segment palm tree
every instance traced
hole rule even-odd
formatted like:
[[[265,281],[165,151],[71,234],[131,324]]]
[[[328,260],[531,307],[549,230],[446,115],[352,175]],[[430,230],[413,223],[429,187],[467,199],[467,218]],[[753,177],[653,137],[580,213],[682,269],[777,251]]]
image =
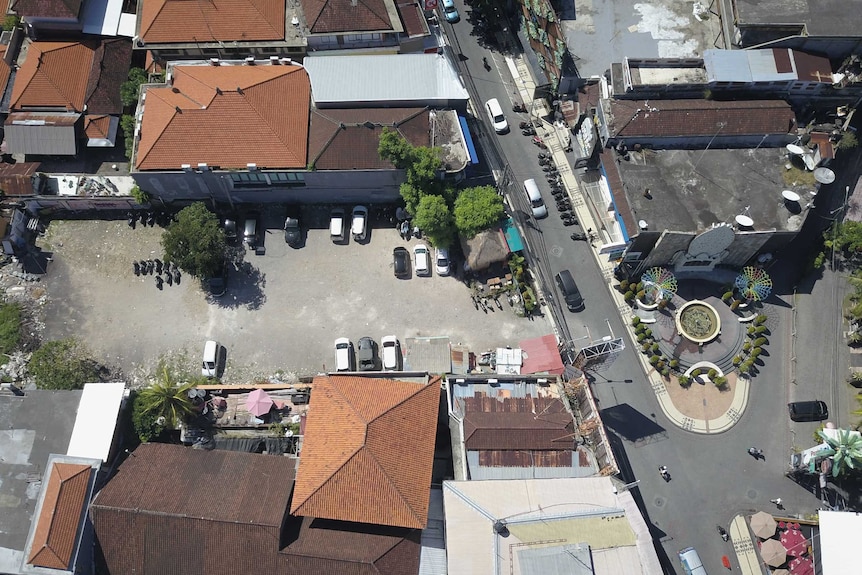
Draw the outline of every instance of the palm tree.
[[[846,474],[850,471],[856,470],[862,468],[862,436],[858,433],[847,430],[838,430],[837,437],[834,439],[825,433],[824,430],[819,430],[819,435],[830,447],[821,453],[827,457],[831,457],[833,461],[832,472],[833,477]]]
[[[137,399],[141,404],[141,410],[156,419],[164,418],[163,425],[169,429],[174,429],[176,425],[194,412],[192,403],[188,396],[188,391],[196,386],[196,382],[192,381],[181,383],[177,381],[177,375],[166,363],[160,363],[157,372],[157,379],[151,382],[151,385],[141,390]]]

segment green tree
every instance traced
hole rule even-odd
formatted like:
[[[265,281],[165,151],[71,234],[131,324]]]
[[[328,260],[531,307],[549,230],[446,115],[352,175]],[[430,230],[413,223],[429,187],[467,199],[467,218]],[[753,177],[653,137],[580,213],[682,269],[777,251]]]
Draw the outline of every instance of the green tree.
[[[6,15],[3,21],[2,28],[5,31],[10,31],[17,27],[20,22],[20,17],[16,15]]]
[[[122,115],[120,121],[120,127],[124,135],[125,153],[126,158],[131,160],[134,146],[134,134],[136,122],[134,115]]]
[[[132,67],[129,71],[127,80],[121,84],[120,91],[121,101],[124,107],[130,107],[137,104],[140,86],[148,81],[147,73],[142,68]]]
[[[406,170],[407,181],[413,185],[420,188],[427,194],[442,194],[442,187],[438,180],[438,176],[439,172],[442,167],[442,162],[439,149],[422,146],[413,148],[411,156],[411,163]]]
[[[505,214],[504,204],[502,198],[492,186],[480,186],[462,190],[455,202],[454,214],[456,226],[461,234],[468,238],[472,238],[479,232],[498,224]]]
[[[28,367],[30,373],[34,378],[38,389],[65,390],[82,389],[85,383],[100,381],[98,363],[91,357],[89,352],[84,345],[74,338],[69,338],[61,340],[46,342],[32,354]]]
[[[409,165],[413,163],[413,146],[396,131],[384,126],[379,138],[378,153],[380,157],[389,161],[398,169],[407,169]]]
[[[176,221],[172,222],[165,231],[161,239],[162,246],[167,260],[173,262],[189,274],[199,278],[207,278],[216,272],[224,260],[226,248],[225,235],[219,224],[217,216],[208,210],[202,202],[197,202],[181,210],[177,215]]]
[[[862,465],[862,436],[856,434],[852,434],[850,430],[838,430],[837,437],[833,439],[821,430],[819,434],[823,441],[827,443],[830,447],[822,454],[828,457],[831,457],[833,462],[832,473],[833,477],[837,477],[859,469]]]
[[[416,187],[409,183],[406,182],[401,184],[399,191],[401,196],[405,203],[406,210],[411,214],[415,214],[419,204],[424,194],[423,194],[421,189]]]
[[[858,140],[856,135],[850,131],[846,131],[842,136],[837,146],[839,150],[847,150],[852,149],[858,146]]]
[[[422,197],[415,213],[414,223],[421,229],[434,247],[448,247],[453,243],[456,233],[454,218],[443,196],[430,195]]]
[[[15,350],[18,346],[20,341],[21,321],[21,308],[19,304],[15,303],[4,303],[0,305],[0,354],[8,354]]]
[[[197,381],[180,381],[185,378],[172,366],[162,359],[157,368],[155,378],[151,381],[150,385],[140,390],[134,400],[132,420],[141,441],[147,441],[158,435],[164,430],[175,429],[178,423],[183,422],[194,413],[193,406],[188,396],[188,391],[197,385]]]

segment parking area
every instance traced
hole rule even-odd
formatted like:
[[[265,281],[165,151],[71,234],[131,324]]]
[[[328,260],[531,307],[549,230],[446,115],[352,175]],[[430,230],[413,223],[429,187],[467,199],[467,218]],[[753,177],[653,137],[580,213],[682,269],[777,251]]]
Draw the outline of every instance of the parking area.
[[[519,319],[505,303],[502,310],[475,310],[468,287],[454,277],[393,277],[392,250],[399,245],[410,249],[422,240],[404,241],[393,227],[371,229],[365,243],[333,244],[323,222],[313,222],[315,228],[305,231],[304,245],[297,250],[286,245],[280,226],[283,220],[275,213],[264,216],[264,255],[244,252],[244,261],[229,274],[227,293],[221,298],[208,300],[197,281],[184,275],[179,283],[158,289],[152,275],[134,276],[132,261],[160,258],[160,227],[130,229],[125,222],[83,221],[54,221],[38,245],[54,253],[43,285],[48,289],[44,336],[46,340],[75,336],[84,341],[104,364],[120,368],[132,382],[151,369],[161,355],[187,356],[190,372],[198,369],[205,340],[216,339],[228,349],[224,381],[238,383],[268,377],[280,371],[287,374],[306,375],[334,369],[334,339],[345,336],[356,343],[361,336],[370,336],[379,343],[382,336],[393,334],[403,341],[407,337],[448,335],[452,342],[466,345],[476,352],[553,332],[547,319]]]

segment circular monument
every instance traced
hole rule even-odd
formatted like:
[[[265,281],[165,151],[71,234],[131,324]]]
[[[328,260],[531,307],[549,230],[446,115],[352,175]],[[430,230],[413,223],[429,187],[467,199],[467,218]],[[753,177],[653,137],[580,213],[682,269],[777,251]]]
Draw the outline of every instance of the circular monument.
[[[681,306],[675,318],[676,329],[685,337],[698,344],[704,344],[714,339],[719,333],[721,324],[718,312],[709,304],[703,301],[693,300]]]

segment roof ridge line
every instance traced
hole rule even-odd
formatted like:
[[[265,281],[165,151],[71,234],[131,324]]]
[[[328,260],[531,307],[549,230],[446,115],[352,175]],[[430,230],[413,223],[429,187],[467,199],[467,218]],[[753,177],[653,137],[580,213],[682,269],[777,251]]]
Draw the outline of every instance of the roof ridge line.
[[[50,75],[43,72],[40,73],[40,69],[43,63],[41,56],[47,52],[39,50],[38,60],[36,68],[36,73],[31,79],[31,83],[38,73],[52,86],[63,99],[65,99],[68,107],[74,110],[75,108],[67,94],[59,88]],[[66,46],[53,48],[50,52],[69,49],[76,45],[84,45],[80,42],[68,42]]]
[[[398,497],[409,511],[412,516],[416,519],[417,523],[421,524],[422,522],[420,517],[415,512],[412,506],[403,496],[401,491],[388,474],[378,460],[370,450],[367,450],[375,464],[387,479],[387,482],[398,495]],[[403,524],[396,527],[404,528]],[[425,522],[427,526],[427,517]]]
[[[269,127],[271,132],[275,135],[277,140],[288,150],[293,150],[293,147],[289,143],[285,141],[281,134],[274,127],[272,123],[244,94],[241,94],[243,98],[262,122]],[[289,70],[284,74],[271,77],[246,87],[244,90],[258,87],[268,82],[272,82],[278,79],[285,78],[301,69],[302,68],[296,67],[292,70]],[[306,157],[308,152],[306,151]]]
[[[234,525],[249,525],[262,528],[270,528],[281,529],[280,525],[268,525],[259,523],[256,521],[247,522],[206,517],[200,517],[186,514],[165,512],[138,508],[110,506],[90,503],[90,507],[99,510],[115,512],[133,512],[139,515],[147,515],[163,517],[171,517],[197,521],[205,521],[214,523]]]

